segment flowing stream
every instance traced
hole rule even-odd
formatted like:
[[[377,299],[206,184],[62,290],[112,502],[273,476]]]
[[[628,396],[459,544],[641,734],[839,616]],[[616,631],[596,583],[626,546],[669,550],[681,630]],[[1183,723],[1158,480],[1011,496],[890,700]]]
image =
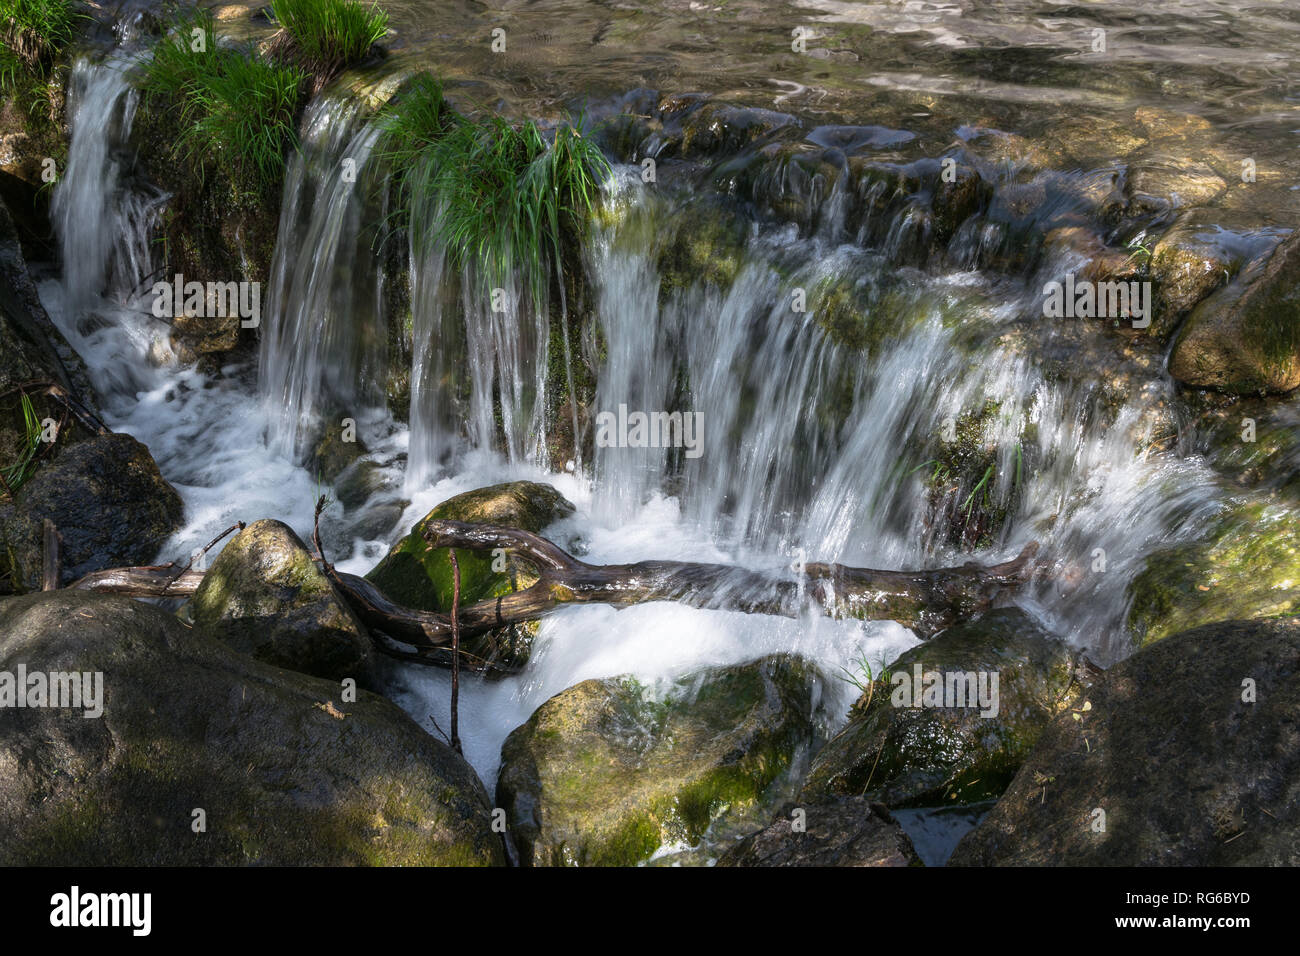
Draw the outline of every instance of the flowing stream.
[[[596,407],[694,410],[702,422],[702,454],[696,459],[656,449],[598,448],[588,470],[549,461],[543,425],[546,318],[529,312],[511,323],[467,293],[474,276],[451,276],[436,240],[416,233],[408,251],[413,319],[409,424],[394,419],[384,407],[386,272],[375,250],[385,211],[373,198],[385,172],[375,158],[376,129],[347,97],[319,96],[303,120],[302,150],[290,160],[258,357],[214,369],[167,362],[167,326],[151,316],[147,281],[154,269],[150,230],[167,199],[132,177],[126,141],[135,106],[126,57],[78,63],[71,84],[72,145],[53,208],[65,269],[41,288],[45,306],[87,362],[109,425],[143,440],[186,503],[185,526],[166,544],[158,560],[182,559],[236,520],[278,517],[307,538],[319,483],[301,460],[316,431],[346,412],[353,417],[383,481],[359,509],[329,508],[326,541],[344,569],[364,574],[432,506],[452,495],[498,481],[525,478],[551,482],[579,508],[549,536],[584,543],[587,561],[624,562],[650,558],[729,561],[776,570],[802,558],[902,569],[1007,558],[1037,540],[1050,566],[1017,600],[1057,633],[1106,662],[1125,654],[1125,588],[1152,547],[1193,535],[1221,505],[1216,483],[1203,462],[1152,446],[1152,418],[1173,387],[1159,369],[1120,402],[1083,378],[1050,375],[1007,335],[1043,276],[1064,273],[1071,263],[1048,260],[1027,280],[955,265],[923,270],[899,266],[890,248],[910,226],[901,212],[882,247],[859,243],[836,224],[801,234],[794,226],[750,225],[731,281],[700,276],[666,290],[649,240],[682,214],[680,196],[644,190],[634,167],[618,168],[606,188],[609,214],[592,230],[587,268],[604,345]],[[502,739],[548,697],[583,679],[632,673],[648,683],[777,651],[801,652],[824,669],[823,714],[828,730],[841,721],[854,690],[836,674],[858,656],[887,661],[917,640],[897,623],[775,618],[654,604],[625,609],[573,607],[544,619],[527,670],[502,680],[466,679],[459,718],[468,757],[492,790]],[[972,409],[993,408],[979,426],[998,458],[984,493],[1008,515],[993,538],[966,544],[941,533],[964,503],[927,496],[924,463],[903,453]],[[791,310],[795,291],[845,281],[873,293],[889,331],[868,356],[836,344],[820,327],[816,308]],[[388,672],[395,698],[425,727],[446,726],[448,676],[439,670],[393,665]],[[494,441],[493,383],[499,387],[502,442]],[[681,406],[681,376],[690,380],[689,404]],[[1098,548],[1105,553],[1105,573],[1093,573]],[[415,218],[435,222],[436,207]]]

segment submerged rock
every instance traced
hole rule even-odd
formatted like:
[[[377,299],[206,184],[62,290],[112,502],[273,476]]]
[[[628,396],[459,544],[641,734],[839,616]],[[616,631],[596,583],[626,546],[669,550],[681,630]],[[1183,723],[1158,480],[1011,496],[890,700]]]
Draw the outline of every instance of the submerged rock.
[[[1269,617],[1300,612],[1300,520],[1292,509],[1256,504],[1238,509],[1218,520],[1203,540],[1156,551],[1146,557],[1145,567],[1131,582],[1128,623],[1137,644],[1149,644],[1180,632],[1216,622]]]
[[[280,521],[263,520],[252,523],[230,541],[207,572],[187,608],[195,626],[261,661],[335,681],[351,678],[364,686],[371,684],[373,648],[364,628],[336,592],[296,534]]]
[[[9,502],[0,498],[0,541],[6,546],[0,553],[0,578],[7,575],[15,590],[31,590],[41,587],[42,520],[52,520],[61,538],[61,581],[66,584],[94,570],[151,563],[166,539],[180,526],[184,507],[178,494],[163,478],[146,447],[127,434],[103,434],[59,448],[40,465]]]
[[[819,678],[814,668],[799,659],[777,656],[738,666],[710,669],[682,679],[661,697],[629,678],[585,681],[549,699],[504,743],[496,800],[505,810],[524,865],[633,865],[647,860],[665,844],[695,845],[729,827],[755,826],[754,815],[790,793],[781,791],[814,738],[813,716]]]
[[[1244,271],[1239,280],[1202,302],[1188,317],[1176,341],[1169,362],[1170,373],[1183,384],[1216,389],[1232,393],[1283,393],[1300,386],[1300,232],[1284,240],[1267,260]]]
[[[1075,705],[1084,687],[1077,656],[1018,609],[1000,609],[968,624],[954,627],[903,654],[855,705],[855,717],[814,757],[802,798],[812,800],[829,795],[863,795],[892,807],[971,803],[1001,794],[1051,718]],[[938,672],[945,687],[959,674],[972,675],[968,696],[928,703],[915,685],[915,666],[923,672]],[[984,686],[993,691],[992,676],[997,676],[996,694],[987,694],[991,707],[976,699],[980,675],[989,675]],[[909,698],[899,696],[905,685],[892,681],[891,675],[906,675]]]
[[[791,805],[768,827],[743,839],[719,858],[718,866],[774,866],[891,867],[923,865],[906,833],[883,805],[870,802],[862,797],[845,797],[800,808]],[[800,830],[795,829],[795,810],[803,810],[804,815],[799,821]]]
[[[453,575],[447,548],[434,549],[421,534],[431,520],[449,520],[497,525],[537,533],[574,511],[574,506],[550,485],[520,481],[480,488],[454,497],[440,504],[414,525],[410,533],[395,545],[367,577],[392,600],[409,607],[429,611],[450,612],[453,598]],[[490,552],[458,549],[457,558],[461,574],[461,606],[525,589],[537,581],[537,570],[527,560],[509,553],[495,556]],[[461,650],[484,660],[520,667],[527,659],[535,627],[509,627],[465,640]]]
[[[1300,620],[1219,623],[1176,635],[1117,664],[1088,692],[1089,710],[1060,716],[1049,726],[1008,790],[983,822],[960,842],[949,865],[1208,866],[1237,865],[1296,865],[1300,860],[1300,731]]]
[[[102,674],[102,717],[87,720],[82,711],[49,707],[6,710],[0,733],[0,865],[502,865],[505,848],[491,828],[491,806],[479,780],[462,758],[423,731],[393,703],[366,692],[345,703],[332,683],[254,662],[155,608],[124,598],[65,591],[0,600],[0,668]]]
[[[1162,215],[1175,208],[1203,206],[1218,198],[1227,190],[1227,183],[1208,165],[1182,156],[1152,151],[1140,154],[1130,162],[1125,183],[1125,194],[1130,215]]]

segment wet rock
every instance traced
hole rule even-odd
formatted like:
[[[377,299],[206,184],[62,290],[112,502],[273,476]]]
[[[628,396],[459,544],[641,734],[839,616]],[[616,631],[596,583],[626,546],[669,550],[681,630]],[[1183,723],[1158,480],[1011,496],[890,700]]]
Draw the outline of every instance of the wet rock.
[[[1227,184],[1212,168],[1198,161],[1159,152],[1148,152],[1138,156],[1130,163],[1125,184],[1125,194],[1130,215],[1162,215],[1175,208],[1201,206],[1212,202],[1227,190]]]
[[[818,126],[807,134],[806,140],[822,147],[838,149],[847,156],[852,156],[868,151],[892,148],[908,143],[916,138],[914,133],[880,126],[835,126]]]
[[[907,835],[882,804],[872,803],[862,797],[845,797],[800,808],[789,805],[770,826],[745,838],[724,853],[718,860],[718,866],[774,866],[891,867],[923,865]],[[794,829],[796,808],[805,811],[798,831]]]
[[[320,481],[331,484],[354,463],[367,454],[367,448],[355,435],[355,425],[345,426],[340,423],[328,423],[322,431],[305,464],[309,471],[317,476]]]
[[[1300,385],[1300,232],[1281,242],[1269,258],[1246,269],[1238,279],[1201,303],[1187,319],[1176,340],[1169,362],[1170,373],[1183,384],[1216,389],[1235,394],[1288,392]]]
[[[502,865],[505,851],[491,828],[491,805],[472,768],[389,701],[362,691],[354,702],[340,699],[338,685],[253,661],[157,609],[125,598],[61,591],[0,601],[0,668],[102,674],[102,717],[87,720],[79,711],[45,707],[5,711],[0,737],[0,865]],[[195,831],[200,808],[205,830]]]
[[[382,466],[377,462],[367,459],[361,459],[354,462],[343,471],[337,479],[334,486],[335,498],[349,511],[360,507],[377,493],[394,489],[394,482],[387,477]]]
[[[62,582],[66,584],[96,569],[152,563],[164,541],[179,527],[183,513],[181,498],[162,477],[146,447],[128,435],[105,433],[59,448],[43,461],[10,501],[0,500],[0,578],[8,578],[14,590],[31,590],[40,587],[42,550],[41,533],[43,519],[51,519],[61,536]]]
[[[334,681],[352,678],[365,687],[372,683],[372,646],[367,632],[313,561],[304,544],[291,529],[279,521],[263,520],[252,523],[232,538],[214,562],[187,607],[188,616],[197,627],[258,660]]]
[[[769,657],[749,664],[707,670],[688,676],[658,695],[629,678],[585,681],[551,698],[505,741],[497,790],[497,804],[505,809],[524,865],[632,865],[645,861],[666,844],[698,845],[707,836],[716,842],[728,828],[754,828],[762,812],[789,795],[790,774],[814,739],[813,717],[819,679],[813,667],[795,658]]]
[[[1203,540],[1156,551],[1147,557],[1144,568],[1130,584],[1129,626],[1138,644],[1149,644],[1186,630],[1221,621],[1261,618],[1300,612],[1300,520],[1292,509],[1254,503],[1235,509],[1217,521]]]
[[[714,102],[710,102],[693,111],[683,122],[683,136],[680,150],[683,158],[696,158],[727,155],[738,152],[780,128],[799,125],[799,121],[791,115],[764,109],[749,108]]]
[[[1164,339],[1171,333],[1179,320],[1197,304],[1229,279],[1233,263],[1229,252],[1218,238],[1211,213],[1194,211],[1180,217],[1178,221],[1151,249],[1149,269],[1152,280],[1156,283],[1155,308],[1151,331]]]
[[[1195,114],[1169,110],[1157,107],[1143,106],[1135,110],[1134,120],[1145,135],[1151,140],[1168,142],[1193,140],[1198,142],[1213,133],[1213,126],[1209,121]]]
[[[1075,705],[1084,687],[1079,658],[1018,609],[1001,609],[971,623],[954,627],[902,655],[857,703],[851,722],[814,757],[802,798],[811,801],[828,795],[863,795],[892,807],[971,803],[1001,794],[1053,716]],[[937,671],[945,685],[960,675],[973,675],[968,696],[926,704],[914,682],[918,664],[922,674]],[[976,700],[977,676],[990,674],[984,687],[992,691],[991,675],[997,675],[996,695],[985,695],[993,704],[987,707]],[[903,684],[893,682],[905,676],[910,696],[901,695]]]
[[[453,595],[452,569],[447,549],[433,549],[421,534],[431,520],[451,520],[498,525],[537,533],[574,511],[573,505],[551,486],[522,480],[486,487],[453,497],[439,505],[413,526],[411,530],[366,577],[395,602],[421,610],[450,612]],[[537,581],[537,569],[525,559],[512,553],[501,556],[458,548],[457,556],[461,577],[461,606],[525,589]],[[536,625],[512,626],[468,639],[462,645],[463,651],[487,661],[520,667],[527,659]]]
[[[1178,634],[1143,650],[1111,669],[1088,693],[1089,710],[1060,715],[1045,731],[1008,790],[983,822],[960,842],[948,865],[1197,866],[1293,866],[1300,862],[1300,806],[1294,797],[1300,784],[1300,620],[1225,622]]]
[[[703,281],[726,290],[734,281],[744,260],[747,223],[725,203],[701,199],[688,205],[672,219],[668,229],[660,238],[660,249],[656,262],[660,278],[661,298]]]
[[[238,316],[223,317],[191,316],[180,315],[175,317],[172,324],[171,346],[179,361],[184,364],[192,364],[202,355],[227,352],[234,349],[239,339],[241,320]]]

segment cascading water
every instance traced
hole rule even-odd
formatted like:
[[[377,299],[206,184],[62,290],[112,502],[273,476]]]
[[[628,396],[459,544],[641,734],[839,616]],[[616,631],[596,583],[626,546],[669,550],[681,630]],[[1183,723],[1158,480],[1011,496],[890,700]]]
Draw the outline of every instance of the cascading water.
[[[56,221],[65,256],[64,278],[41,289],[52,315],[88,362],[111,425],[144,440],[187,504],[186,524],[159,558],[183,557],[234,521],[277,516],[305,535],[319,488],[298,461],[321,420],[349,410],[371,421],[370,457],[388,481],[387,523],[361,532],[336,505],[326,514],[327,539],[352,547],[341,567],[364,573],[431,506],[457,493],[505,479],[550,481],[580,509],[550,533],[584,540],[589,562],[622,562],[653,558],[737,562],[777,570],[795,556],[887,567],[930,566],[1009,555],[1037,539],[1051,569],[1020,600],[1068,638],[1106,658],[1122,652],[1123,590],[1150,548],[1190,533],[1217,507],[1214,487],[1197,463],[1152,451],[1141,434],[1168,386],[1154,371],[1146,388],[1115,402],[1091,382],[1048,374],[1015,335],[1046,335],[1024,284],[968,270],[899,268],[896,261],[922,224],[908,208],[874,233],[887,237],[879,250],[848,242],[838,181],[817,230],[771,225],[744,236],[730,277],[696,277],[668,289],[656,255],[688,198],[642,195],[637,176],[621,171],[586,264],[602,339],[595,410],[695,411],[703,417],[703,455],[694,459],[666,449],[597,447],[591,476],[549,473],[544,432],[548,313],[524,307],[523,282],[494,299],[472,270],[451,269],[437,234],[437,199],[414,209],[410,234],[410,429],[387,417],[383,399],[390,322],[374,242],[385,212],[374,197],[385,174],[375,156],[377,128],[349,101],[321,97],[308,109],[301,153],[290,161],[257,372],[235,363],[216,372],[150,362],[151,351],[168,333],[137,292],[148,273],[148,226],[159,197],[131,182],[119,157],[135,104],[119,61],[77,66],[70,162],[55,197]],[[779,651],[802,653],[832,674],[859,654],[887,660],[916,641],[896,623],[765,617],[664,605],[631,608],[574,607],[544,619],[526,672],[495,682],[466,681],[460,711],[467,756],[491,786],[503,738],[545,699],[582,679],[631,673],[648,682]],[[984,495],[1006,515],[999,529],[972,544],[943,532],[961,519],[966,495],[926,486],[923,457],[945,425],[978,411],[980,441],[993,452]],[[447,706],[446,674],[394,664],[390,676],[395,695],[425,726]],[[853,348],[827,334],[829,289],[866,301],[865,345]],[[847,682],[826,681],[823,713],[838,721],[853,693]],[[969,225],[950,242],[990,248],[979,227]],[[1090,572],[1097,548],[1106,552],[1107,572]]]
[[[64,286],[76,307],[85,308],[105,293],[119,300],[133,293],[150,271],[149,238],[162,198],[156,191],[134,188],[127,180],[129,161],[125,148],[139,98],[127,75],[136,62],[133,56],[119,54],[98,65],[81,58],[75,65],[70,82],[69,103],[73,127],[96,126],[97,135],[80,137],[69,150],[68,160],[52,200],[51,215],[60,239]]]
[[[384,407],[384,374],[387,362],[382,270],[375,253],[384,216],[376,198],[386,192],[370,161],[380,130],[364,120],[361,100],[320,97],[311,105],[304,120],[301,148],[288,160],[278,236],[267,297],[267,320],[261,341],[259,385],[273,423],[272,446],[283,455],[302,457],[307,443],[319,432],[325,414],[356,418]]]

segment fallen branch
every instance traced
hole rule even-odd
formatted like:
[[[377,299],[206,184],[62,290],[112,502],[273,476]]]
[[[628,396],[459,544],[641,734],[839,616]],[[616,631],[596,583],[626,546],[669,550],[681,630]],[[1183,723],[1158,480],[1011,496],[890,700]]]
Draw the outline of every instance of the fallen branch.
[[[1031,544],[1016,558],[990,567],[971,562],[958,567],[912,571],[873,570],[833,564],[808,564],[800,574],[775,574],[726,565],[669,561],[649,561],[619,565],[593,565],[582,562],[543,537],[516,529],[448,521],[429,521],[423,533],[432,547],[480,550],[505,547],[538,568],[540,579],[529,588],[456,609],[454,631],[452,616],[402,606],[388,599],[371,581],[338,570],[321,558],[323,571],[366,626],[421,651],[450,649],[452,643],[511,624],[535,620],[562,606],[595,602],[620,607],[653,601],[673,601],[691,606],[796,617],[811,604],[831,616],[897,621],[924,637],[988,609],[999,592],[1023,583],[1030,575],[1037,546]],[[164,568],[125,568],[98,572],[76,582],[72,587],[140,596],[181,596],[197,588],[201,573],[188,570],[172,582]],[[320,551],[318,528],[313,540]]]

